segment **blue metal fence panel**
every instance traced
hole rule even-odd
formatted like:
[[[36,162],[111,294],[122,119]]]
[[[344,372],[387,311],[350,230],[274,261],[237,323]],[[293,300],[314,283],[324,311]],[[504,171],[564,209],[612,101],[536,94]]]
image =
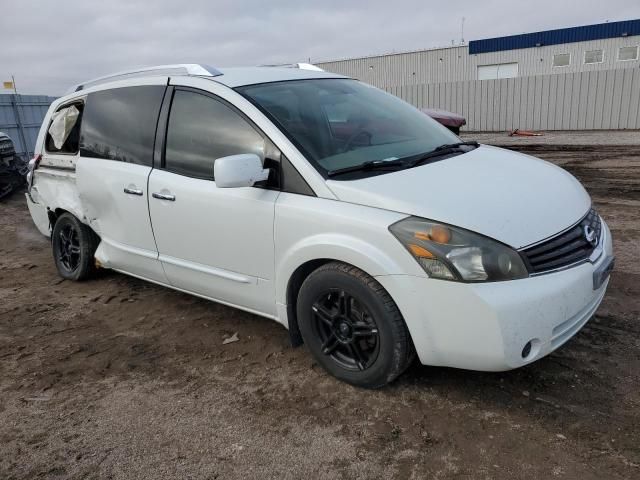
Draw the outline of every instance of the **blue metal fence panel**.
[[[552,45],[626,36],[640,35],[640,19],[631,20],[560,29],[502,37],[471,41],[469,43],[469,54],[475,54]]]
[[[0,95],[0,131],[9,135],[13,141],[15,146],[16,154],[22,158],[28,159],[33,156],[37,136],[42,122],[50,104],[56,99],[56,97],[36,95],[6,94]]]

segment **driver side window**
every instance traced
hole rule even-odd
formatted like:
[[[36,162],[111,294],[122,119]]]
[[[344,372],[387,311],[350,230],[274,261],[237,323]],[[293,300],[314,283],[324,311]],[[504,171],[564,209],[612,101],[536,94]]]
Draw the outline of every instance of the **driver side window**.
[[[246,153],[256,153],[264,162],[265,140],[240,114],[224,103],[209,96],[186,90],[175,90],[170,112],[166,139],[165,170],[191,177],[213,180],[214,166],[215,159],[231,155]]]

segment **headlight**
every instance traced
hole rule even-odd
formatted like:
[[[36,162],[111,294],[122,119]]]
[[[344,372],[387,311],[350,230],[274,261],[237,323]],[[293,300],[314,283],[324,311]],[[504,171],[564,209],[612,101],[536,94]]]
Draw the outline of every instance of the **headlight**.
[[[410,252],[430,277],[458,281],[478,282],[510,280],[528,277],[528,272],[518,253],[510,247],[484,236],[459,228],[433,222],[416,217],[409,217],[390,226],[390,231]]]

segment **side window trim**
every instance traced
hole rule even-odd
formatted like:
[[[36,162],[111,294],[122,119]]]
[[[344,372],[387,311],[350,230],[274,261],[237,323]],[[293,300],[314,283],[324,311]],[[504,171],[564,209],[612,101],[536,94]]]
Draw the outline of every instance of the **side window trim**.
[[[157,123],[155,139],[154,140],[153,161],[152,168],[164,169],[165,161],[166,135],[167,135],[170,107],[172,103],[175,87],[171,86],[166,87],[160,110]]]

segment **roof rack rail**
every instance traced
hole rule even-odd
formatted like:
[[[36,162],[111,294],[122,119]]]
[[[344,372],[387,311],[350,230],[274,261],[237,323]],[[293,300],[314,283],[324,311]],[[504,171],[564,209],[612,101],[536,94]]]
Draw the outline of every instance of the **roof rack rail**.
[[[290,64],[279,64],[259,65],[262,67],[271,67],[290,68],[294,68],[304,70],[316,71],[320,71],[324,72],[325,70],[312,64],[308,63],[294,63]]]
[[[173,64],[171,65],[165,65],[140,68],[132,70],[119,72],[87,81],[72,87],[67,93],[77,92],[92,86],[113,81],[152,75],[183,75],[206,76],[212,77],[222,75],[222,72],[215,68],[204,64]]]
[[[274,66],[278,66],[288,68],[295,68],[303,70],[318,71],[326,71],[321,68],[309,63],[292,63],[294,64],[272,65]]]
[[[295,65],[294,63],[294,68],[302,69],[303,70],[318,71],[322,71],[324,72],[325,70],[313,64],[307,63],[296,63]]]

